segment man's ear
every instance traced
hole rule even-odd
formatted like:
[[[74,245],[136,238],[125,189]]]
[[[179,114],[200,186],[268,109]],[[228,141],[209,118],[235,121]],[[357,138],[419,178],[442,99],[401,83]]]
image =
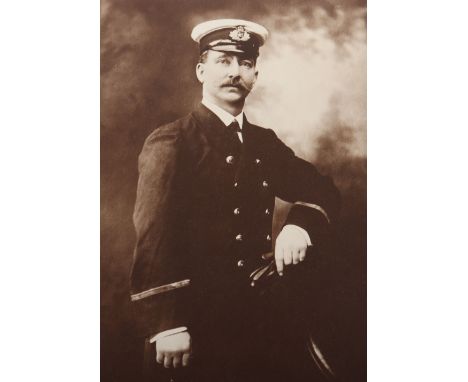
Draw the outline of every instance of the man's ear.
[[[252,85],[253,86],[256,82],[258,78],[258,72],[259,74],[258,69],[256,69],[255,72],[255,80]]]
[[[204,64],[202,63],[198,63],[196,66],[196,75],[199,81],[199,82],[203,84],[204,80]]]

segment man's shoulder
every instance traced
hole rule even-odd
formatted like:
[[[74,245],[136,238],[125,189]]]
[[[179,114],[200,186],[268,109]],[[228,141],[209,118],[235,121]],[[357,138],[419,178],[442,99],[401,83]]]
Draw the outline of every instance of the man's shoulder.
[[[273,129],[260,126],[249,122],[249,127],[252,135],[257,139],[266,144],[277,143],[275,142],[280,141]]]
[[[157,126],[147,137],[144,143],[143,149],[156,148],[162,145],[167,146],[180,147],[183,143],[192,139],[197,125],[192,113],[189,114],[168,123]]]
[[[270,135],[275,133],[274,132],[272,129],[268,128],[248,122],[249,123],[249,127],[254,131],[260,134]]]
[[[288,159],[291,155],[295,155],[293,150],[278,136],[274,130],[270,128],[266,128],[258,125],[253,124],[249,122],[250,134],[251,139],[255,144],[259,151],[259,152],[263,152],[270,156],[274,153],[278,155],[277,159],[284,158],[283,153]]]
[[[174,138],[180,137],[182,135],[194,125],[194,122],[191,113],[173,121],[156,127],[148,137],[146,141],[149,142],[156,140]]]

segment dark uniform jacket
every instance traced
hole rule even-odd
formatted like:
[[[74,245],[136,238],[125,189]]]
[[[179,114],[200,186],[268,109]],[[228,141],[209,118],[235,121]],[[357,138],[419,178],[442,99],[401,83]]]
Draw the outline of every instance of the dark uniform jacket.
[[[201,103],[194,112],[176,121],[158,128],[147,138],[139,159],[139,177],[134,217],[137,239],[131,276],[131,293],[141,334],[147,336],[167,329],[191,325],[196,304],[201,304],[210,291],[235,288],[238,283],[248,283],[248,275],[264,261],[261,255],[272,250],[272,221],[275,197],[294,203],[284,224],[294,224],[307,230],[313,244],[317,242],[337,216],[339,205],[339,194],[331,179],[320,174],[313,165],[295,156],[292,150],[280,141],[272,130],[251,124],[244,118],[242,144],[236,133],[224,125],[222,121]]]

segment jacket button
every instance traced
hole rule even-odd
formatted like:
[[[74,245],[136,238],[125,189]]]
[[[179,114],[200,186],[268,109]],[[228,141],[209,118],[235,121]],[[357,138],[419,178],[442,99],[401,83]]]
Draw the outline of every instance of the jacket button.
[[[235,208],[233,212],[235,216],[236,215],[239,215],[240,213],[240,209],[239,208]]]
[[[230,155],[226,157],[226,161],[228,164],[232,164],[234,161],[234,156]]]
[[[255,162],[258,166],[259,164],[260,166],[261,160],[257,158],[256,160],[255,158]]]
[[[266,239],[267,241],[271,241],[271,236],[269,235],[267,235]]]
[[[263,181],[262,186],[265,188],[267,188],[269,185],[267,181]]]
[[[236,241],[240,241],[239,242],[243,240],[242,234],[239,234],[235,237]]]
[[[245,261],[244,260],[240,260],[237,262],[237,266],[239,267],[243,267],[245,263]]]
[[[271,212],[269,208],[268,207],[265,211],[265,215],[270,215],[271,213]]]
[[[238,182],[235,182],[233,186],[235,187],[233,188],[237,188],[238,186]]]

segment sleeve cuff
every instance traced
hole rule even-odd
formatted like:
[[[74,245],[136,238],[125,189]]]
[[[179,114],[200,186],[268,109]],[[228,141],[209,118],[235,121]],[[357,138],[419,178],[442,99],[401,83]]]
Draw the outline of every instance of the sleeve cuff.
[[[132,293],[133,301],[131,305],[132,309],[133,321],[135,328],[135,332],[138,337],[149,338],[158,333],[187,325],[190,321],[191,312],[187,301],[190,301],[190,290],[187,286],[162,293],[152,294],[147,294],[150,290],[145,290],[142,292]]]
[[[150,338],[149,342],[152,343],[164,337],[165,337],[183,332],[187,331],[188,330],[187,327],[183,326],[182,327],[178,327],[176,328],[163,331]]]
[[[318,244],[329,234],[331,227],[326,215],[320,209],[311,207],[302,203],[295,203],[290,210],[285,222],[284,225],[294,225],[306,231],[309,236],[309,239],[316,245]]]
[[[298,201],[294,204],[299,205],[301,205],[307,207],[312,208],[322,213],[322,214],[326,219],[329,224],[330,222],[330,220],[328,215],[324,209],[320,206],[316,204]]]

